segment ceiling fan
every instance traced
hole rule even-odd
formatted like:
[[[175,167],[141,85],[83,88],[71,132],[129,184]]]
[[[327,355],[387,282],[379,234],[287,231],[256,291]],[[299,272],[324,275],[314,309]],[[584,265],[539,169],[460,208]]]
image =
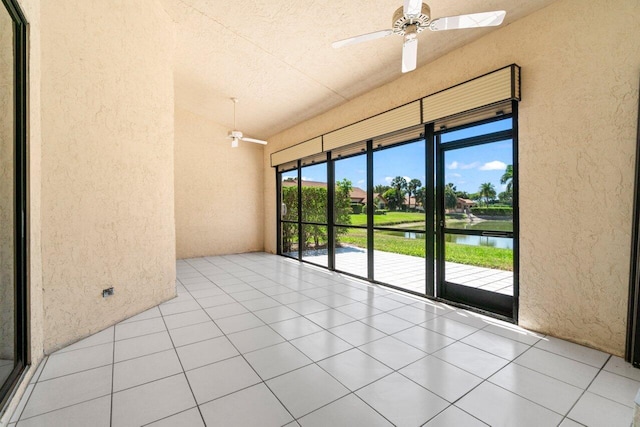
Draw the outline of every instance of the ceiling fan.
[[[236,105],[239,99],[235,98],[231,98],[231,100],[234,104],[234,130],[230,131],[227,137],[232,140],[231,147],[234,148],[238,147],[238,142],[242,141],[266,145],[267,141],[260,140],[251,138],[245,137],[241,131],[236,130]]]
[[[415,70],[417,62],[417,34],[428,28],[432,31],[437,31],[497,26],[501,24],[506,14],[506,11],[495,11],[454,16],[431,19],[430,7],[420,0],[404,0],[403,6],[396,10],[392,18],[392,28],[365,34],[333,42],[332,47],[338,48],[380,38],[386,37],[392,34],[403,36],[404,40],[402,54],[402,73]]]

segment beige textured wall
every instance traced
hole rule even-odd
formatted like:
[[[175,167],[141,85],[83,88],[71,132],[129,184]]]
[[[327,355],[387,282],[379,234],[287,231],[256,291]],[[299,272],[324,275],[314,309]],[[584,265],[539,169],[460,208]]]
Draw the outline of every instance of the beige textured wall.
[[[271,152],[335,129],[514,62],[522,66],[522,101],[520,105],[520,181],[521,223],[520,324],[525,327],[578,342],[620,355],[624,352],[636,127],[640,70],[640,3],[636,0],[559,0],[550,6],[447,55],[432,63],[324,114],[270,138],[270,144],[265,152],[265,248],[272,253],[276,250],[275,181],[268,157]]]
[[[175,37],[173,24],[156,0],[116,1],[61,0],[42,3],[42,245],[44,304],[44,350],[48,353],[174,296],[175,292],[175,243],[173,170],[174,106],[172,65]],[[115,286],[115,295],[104,300],[101,295],[102,288]]]
[[[13,202],[14,186],[13,179],[14,175],[13,156],[14,135],[13,68],[13,35],[11,18],[0,4],[0,359],[13,359],[14,355],[14,227],[14,209]]]
[[[264,200],[263,190],[264,170],[262,166],[263,146],[249,143],[240,143],[239,147],[232,149],[226,136],[229,129],[216,124],[212,120],[183,109],[176,109],[175,124],[175,207],[176,229],[176,255],[179,259],[192,257],[258,251],[263,249],[264,227],[264,218],[263,214]]]
[[[30,323],[29,327],[30,337],[30,361],[31,365],[25,374],[24,380],[18,387],[12,399],[5,408],[5,412],[0,419],[0,425],[6,425],[43,356],[43,321],[42,262],[40,246],[41,236],[40,200],[41,196],[41,120],[40,81],[41,59],[40,30],[40,0],[17,0],[29,24],[28,33],[29,38],[28,49],[29,84],[28,103],[28,184],[29,188],[28,203],[28,215],[29,233],[28,238],[29,252],[28,269],[29,305]]]

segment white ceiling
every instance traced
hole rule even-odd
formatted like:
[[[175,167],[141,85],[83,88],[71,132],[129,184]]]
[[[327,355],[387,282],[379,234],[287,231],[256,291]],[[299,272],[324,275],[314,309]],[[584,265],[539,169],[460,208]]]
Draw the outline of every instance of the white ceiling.
[[[381,39],[339,49],[333,49],[330,42],[364,33],[391,28],[391,15],[402,4],[400,0],[160,0],[177,25],[177,37],[175,75],[175,96],[177,106],[195,112],[231,129],[233,125],[233,107],[229,97],[238,97],[237,127],[248,136],[265,139],[300,122],[315,116],[401,76],[400,66],[402,38],[394,35]],[[556,0],[429,0],[433,18],[494,10],[507,10],[503,27],[551,3]],[[489,28],[438,32],[425,31],[419,35],[419,67],[494,30]]]

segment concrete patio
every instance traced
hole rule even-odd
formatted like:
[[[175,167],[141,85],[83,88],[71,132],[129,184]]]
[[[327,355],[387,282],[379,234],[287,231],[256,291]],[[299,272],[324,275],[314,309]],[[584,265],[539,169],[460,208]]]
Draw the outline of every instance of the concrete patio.
[[[425,293],[426,262],[424,258],[380,251],[375,250],[374,255],[374,280],[419,293]],[[473,266],[449,262],[445,262],[445,276],[447,281],[453,283],[508,295],[513,295],[513,272]],[[367,277],[367,250],[350,246],[337,248],[335,266],[336,270],[363,277]],[[328,266],[328,255],[326,250],[303,252],[303,260],[323,266]],[[289,256],[297,258],[298,252],[289,252]]]

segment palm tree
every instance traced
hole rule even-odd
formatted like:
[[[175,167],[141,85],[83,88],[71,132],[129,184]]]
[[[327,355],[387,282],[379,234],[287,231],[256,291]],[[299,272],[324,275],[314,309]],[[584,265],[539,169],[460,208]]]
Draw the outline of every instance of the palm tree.
[[[397,199],[400,202],[397,207],[402,208],[403,203],[405,191],[407,190],[407,182],[405,178],[400,176],[396,176],[390,183],[391,187],[395,190]]]
[[[507,184],[506,188],[506,192],[508,193],[512,193],[513,183],[513,165],[507,165],[505,172],[502,176],[500,180],[501,185],[502,184]]]
[[[386,191],[390,189],[390,187],[386,185],[378,184],[374,186],[373,190],[374,194],[378,194],[381,195],[385,193]]]
[[[415,179],[410,180],[408,184],[407,185],[408,196],[409,210],[411,207],[411,196],[412,194],[416,195],[416,190],[422,186],[421,180],[413,178]]]
[[[426,188],[422,187],[415,189],[415,191],[416,207],[419,203],[419,205],[424,207],[426,194]]]
[[[487,183],[483,183],[480,185],[479,192],[478,194],[480,198],[484,197],[485,201],[485,204],[488,205],[489,201],[495,199],[496,195],[496,191],[494,186],[492,183],[488,182]]]

